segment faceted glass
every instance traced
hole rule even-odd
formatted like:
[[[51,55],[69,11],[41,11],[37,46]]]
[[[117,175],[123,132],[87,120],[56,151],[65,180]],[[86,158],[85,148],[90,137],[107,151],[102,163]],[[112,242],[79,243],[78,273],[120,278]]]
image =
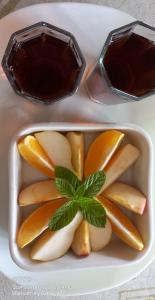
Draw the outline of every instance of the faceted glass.
[[[44,22],[40,22],[31,26],[18,31],[11,36],[2,61],[2,67],[9,81],[15,92],[25,98],[35,102],[40,102],[46,104],[52,103],[56,101],[72,95],[75,93],[80,83],[85,67],[85,61],[77,42],[73,35],[66,31]]]

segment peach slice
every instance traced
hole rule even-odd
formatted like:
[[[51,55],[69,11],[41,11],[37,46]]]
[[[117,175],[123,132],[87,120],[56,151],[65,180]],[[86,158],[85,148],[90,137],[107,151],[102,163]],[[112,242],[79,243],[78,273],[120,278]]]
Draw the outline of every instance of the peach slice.
[[[82,180],[83,176],[84,158],[84,137],[83,133],[77,132],[68,132],[66,136],[69,142],[71,147],[72,157],[71,159],[73,167],[76,173],[80,180]]]
[[[25,219],[25,220],[21,225],[17,234],[17,245],[21,248],[25,247],[28,244],[41,234],[45,229],[47,229],[50,218],[55,212],[59,207],[65,203],[65,201],[62,197],[61,199],[54,200],[50,202],[43,205],[37,209]]]
[[[121,132],[116,130],[110,130],[112,131],[108,131],[104,132],[97,137],[92,143],[89,148],[86,158],[85,163],[84,173],[85,177],[89,176],[91,174],[104,169],[104,168],[112,156],[115,151],[122,140],[125,134]]]
[[[40,238],[36,241],[32,247],[30,254],[30,257],[35,260],[43,261],[47,261],[56,259],[62,256],[67,252],[70,247],[73,240],[74,235],[75,231],[81,222],[82,220],[82,216],[80,212],[77,212],[76,216],[73,219],[68,225],[59,230],[54,232],[49,230],[46,230]]]
[[[143,214],[146,203],[146,199],[144,195],[138,190],[130,185],[119,182],[115,182],[106,189],[103,194],[106,197],[110,200],[115,202],[134,212],[139,214]]]
[[[138,158],[140,154],[140,151],[134,146],[130,144],[127,144],[124,146],[115,153],[109,162],[104,169],[106,176],[106,180],[101,190],[100,189],[100,193],[103,191],[107,188],[123,174]]]
[[[75,233],[73,241],[71,246],[73,253],[77,255],[78,256],[87,256],[89,255],[91,250],[90,249],[89,232],[89,226],[87,221],[83,220],[82,222],[77,229]]]
[[[20,192],[18,201],[20,206],[24,206],[43,202],[60,198],[62,198],[62,197],[57,189],[54,181],[52,180],[45,180],[43,181],[37,182],[32,184],[25,188]]]
[[[106,211],[106,213],[111,223],[113,232],[124,242],[129,246],[139,251],[142,251],[144,247],[144,244],[140,235],[140,234],[136,228],[128,218],[128,217],[124,215],[118,207],[113,203],[104,197],[102,196],[97,196],[97,198],[103,205]]]
[[[101,250],[107,245],[108,245],[111,239],[112,233],[112,227],[108,219],[106,220],[106,224],[104,228],[96,227],[90,224],[89,225],[90,242],[92,251],[97,251]]]
[[[73,167],[71,161],[71,148],[69,143],[66,137],[62,134],[58,132],[52,131],[43,131],[45,132],[40,132],[35,134],[35,136],[41,146],[44,150],[47,155],[48,155],[49,159],[53,162],[55,166],[60,166],[65,167],[73,171]]]
[[[30,135],[29,135],[20,140],[18,144],[18,149],[21,156],[33,167],[37,169],[48,176],[53,178],[54,176],[54,166],[52,162],[48,157],[34,136]]]

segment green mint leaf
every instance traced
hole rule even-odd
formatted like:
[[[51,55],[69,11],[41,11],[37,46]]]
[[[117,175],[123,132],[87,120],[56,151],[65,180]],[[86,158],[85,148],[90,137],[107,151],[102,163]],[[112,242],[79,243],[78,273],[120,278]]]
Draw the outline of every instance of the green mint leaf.
[[[84,196],[85,192],[85,185],[82,183],[77,189],[75,195],[77,199],[83,196]]]
[[[78,210],[78,203],[75,201],[68,201],[62,206],[58,209],[57,209],[55,213],[52,217],[48,225],[49,229],[52,231],[56,231],[64,227],[70,223],[72,221],[76,214]]]
[[[64,179],[70,183],[74,188],[76,190],[77,188],[81,183],[77,176],[71,171],[68,169],[64,167],[58,166],[56,166],[55,169],[55,177],[58,178]]]
[[[81,197],[78,201],[80,209],[84,219],[85,219],[91,224],[97,227],[105,227],[106,221],[106,213],[104,208],[101,203],[96,200],[92,198]]]
[[[87,178],[86,179],[80,186],[76,191],[76,195],[80,197],[82,196],[87,197],[91,197],[97,195],[100,190],[105,182],[106,176],[104,172],[103,171],[99,171],[91,175]]]
[[[61,195],[67,198],[71,199],[73,198],[75,194],[75,190],[74,188],[67,180],[59,178],[56,178],[55,181],[56,186]]]

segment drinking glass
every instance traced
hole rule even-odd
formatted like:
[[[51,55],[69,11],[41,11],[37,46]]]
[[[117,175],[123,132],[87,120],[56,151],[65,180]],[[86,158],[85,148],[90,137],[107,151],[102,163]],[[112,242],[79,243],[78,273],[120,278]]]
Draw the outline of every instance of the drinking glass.
[[[155,93],[155,28],[152,27],[140,21],[135,21],[110,32],[102,49],[96,64],[88,73],[86,80],[86,87],[90,98],[98,103],[103,104],[111,105],[129,102],[130,101],[138,101],[147,97]]]
[[[85,68],[85,60],[75,38],[71,33],[59,28],[45,22],[39,22],[16,32],[12,34],[9,41],[2,60],[2,67],[12,87],[17,94],[31,101],[45,104],[49,104],[74,94],[78,88]]]

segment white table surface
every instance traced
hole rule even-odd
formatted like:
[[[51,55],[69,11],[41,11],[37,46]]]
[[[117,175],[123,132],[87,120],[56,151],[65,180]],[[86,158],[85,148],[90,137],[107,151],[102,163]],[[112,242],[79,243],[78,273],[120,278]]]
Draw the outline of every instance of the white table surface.
[[[155,260],[146,270],[137,277],[133,279],[129,282],[122,286],[106,292],[89,295],[74,297],[69,297],[70,299],[85,300],[123,300],[127,299],[138,300],[155,300]],[[155,26],[155,0],[92,0],[94,1],[77,0],[76,2],[95,3],[95,4],[111,6],[124,11],[138,19],[139,19],[151,25]],[[38,294],[36,288],[29,290],[24,290],[20,288],[0,273],[0,300],[25,299],[33,300],[38,299],[52,299],[61,300],[65,297],[57,296],[51,296],[50,293],[44,291]],[[0,0],[0,17],[2,17],[11,11],[29,5],[37,3],[46,2],[52,2],[52,1],[24,0]],[[75,2],[75,1],[66,1],[67,2]],[[53,1],[54,2],[63,2],[61,1]]]

